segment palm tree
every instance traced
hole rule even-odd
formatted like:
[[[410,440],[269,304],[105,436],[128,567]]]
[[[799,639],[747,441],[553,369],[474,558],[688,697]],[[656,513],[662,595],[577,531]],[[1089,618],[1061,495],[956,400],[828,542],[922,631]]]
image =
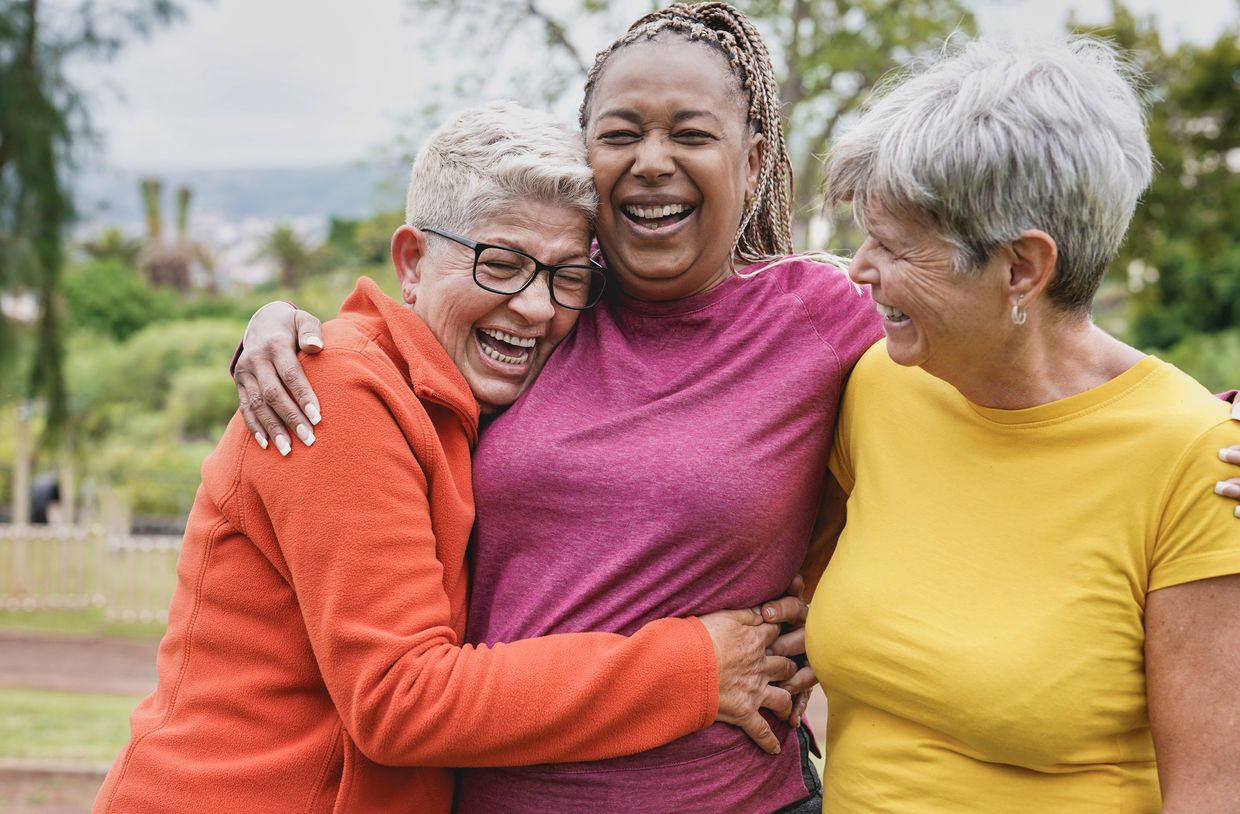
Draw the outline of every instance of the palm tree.
[[[271,258],[277,263],[281,284],[294,289],[301,281],[313,257],[313,252],[301,236],[289,224],[279,224],[272,232],[259,250],[259,255]]]

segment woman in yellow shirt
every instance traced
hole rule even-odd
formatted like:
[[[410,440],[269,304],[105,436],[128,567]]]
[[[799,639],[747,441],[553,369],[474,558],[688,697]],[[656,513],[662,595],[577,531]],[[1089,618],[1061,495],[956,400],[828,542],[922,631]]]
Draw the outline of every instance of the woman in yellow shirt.
[[[853,281],[870,286],[888,336],[856,365],[845,396],[830,469],[847,495],[847,525],[815,595],[807,630],[809,656],[830,700],[825,810],[832,812],[1042,812],[1053,813],[1240,812],[1240,520],[1206,485],[1230,476],[1217,451],[1240,440],[1224,404],[1176,369],[1113,338],[1090,321],[1090,304],[1153,169],[1140,103],[1120,57],[1101,41],[1075,39],[1041,46],[971,42],[914,77],[893,84],[835,145],[827,160],[827,197],[854,205],[869,236],[850,267]]]

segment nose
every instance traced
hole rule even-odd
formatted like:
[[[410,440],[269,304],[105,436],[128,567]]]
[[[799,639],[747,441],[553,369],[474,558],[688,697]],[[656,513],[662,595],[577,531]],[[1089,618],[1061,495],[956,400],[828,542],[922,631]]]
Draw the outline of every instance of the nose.
[[[536,325],[549,321],[555,314],[555,306],[551,298],[548,275],[549,271],[541,270],[538,274],[542,279],[536,279],[518,293],[509,297],[508,308],[520,316],[529,325]]]
[[[631,173],[650,183],[675,172],[675,167],[666,137],[657,133],[650,133],[639,142]]]
[[[872,254],[874,250],[874,240],[868,237],[854,255],[848,269],[848,274],[851,280],[858,284],[874,284],[878,282],[878,271],[872,260]]]

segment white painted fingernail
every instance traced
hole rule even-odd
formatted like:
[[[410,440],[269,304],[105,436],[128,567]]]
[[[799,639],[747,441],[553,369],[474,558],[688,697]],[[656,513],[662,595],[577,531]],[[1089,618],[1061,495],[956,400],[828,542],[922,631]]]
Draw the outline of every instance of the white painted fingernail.
[[[1240,506],[1237,506],[1234,510],[1234,515],[1238,518],[1240,518]]]
[[[263,450],[267,449],[269,444],[267,439],[262,432],[255,432],[254,437],[256,441]]]
[[[1227,497],[1240,498],[1240,487],[1227,481],[1221,481],[1216,483],[1215,490],[1216,494]]]
[[[1219,450],[1219,457],[1222,461],[1230,463],[1240,463],[1240,453],[1233,452],[1230,448],[1223,448]]]
[[[317,425],[321,420],[321,415],[318,406],[312,402],[307,402],[303,408],[312,425]]]
[[[313,346],[322,349],[324,346],[323,340],[318,335],[309,335],[303,341],[303,346]]]
[[[315,442],[315,437],[311,430],[304,424],[298,424],[296,428],[296,432],[300,440],[307,446],[311,446]]]
[[[283,456],[287,456],[291,451],[291,445],[288,438],[282,434],[275,437],[275,443],[279,452]]]

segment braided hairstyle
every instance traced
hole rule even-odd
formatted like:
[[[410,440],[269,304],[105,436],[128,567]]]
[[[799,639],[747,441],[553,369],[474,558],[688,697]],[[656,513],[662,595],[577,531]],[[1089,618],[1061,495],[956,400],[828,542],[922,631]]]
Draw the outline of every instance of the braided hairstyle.
[[[608,59],[617,51],[637,41],[650,40],[667,33],[715,47],[726,59],[748,101],[747,117],[751,126],[764,137],[755,193],[746,204],[734,241],[732,255],[745,263],[767,261],[793,253],[791,232],[793,189],[791,162],[782,131],[779,93],[768,51],[759,33],[750,20],[736,8],[725,2],[704,2],[695,4],[677,3],[639,18],[621,38],[599,53],[587,77],[579,121],[584,133],[588,122],[593,91]]]

